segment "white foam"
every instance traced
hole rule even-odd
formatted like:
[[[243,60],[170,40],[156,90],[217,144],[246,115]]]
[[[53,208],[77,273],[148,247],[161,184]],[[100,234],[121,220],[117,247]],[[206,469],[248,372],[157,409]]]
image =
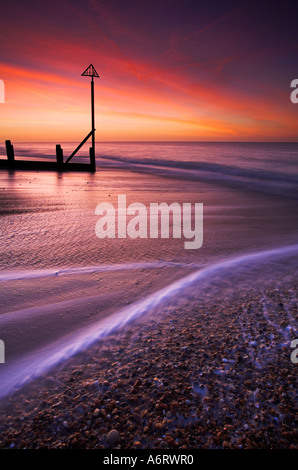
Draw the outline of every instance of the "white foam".
[[[278,259],[280,257],[292,255],[298,252],[298,244],[294,245],[233,257],[196,271],[188,275],[164,288],[129,306],[120,310],[107,318],[72,334],[64,337],[53,343],[47,345],[23,357],[4,368],[3,374],[0,378],[0,397],[4,397],[10,393],[15,389],[27,383],[31,380],[48,371],[54,366],[68,359],[77,353],[86,349],[97,340],[107,335],[114,330],[118,329],[132,320],[146,313],[179,295],[188,287],[201,280],[212,277],[215,273],[224,272],[238,266],[252,264],[255,262],[260,262],[270,258]]]
[[[30,279],[58,276],[63,276],[104,272],[109,272],[126,270],[149,269],[155,269],[174,266],[183,266],[186,264],[160,260],[155,262],[140,262],[106,265],[87,266],[56,269],[42,269],[21,271],[8,271],[0,273],[0,282]]]

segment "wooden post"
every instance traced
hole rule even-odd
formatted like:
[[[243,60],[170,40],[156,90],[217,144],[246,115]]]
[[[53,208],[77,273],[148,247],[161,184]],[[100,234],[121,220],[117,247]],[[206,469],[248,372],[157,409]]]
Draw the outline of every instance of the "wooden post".
[[[6,140],[5,142],[6,146],[7,160],[8,158],[9,165],[13,167],[15,159],[14,158],[14,150],[13,145],[12,145],[10,140]]]
[[[96,167],[94,151],[93,147],[90,147],[89,151],[90,157],[90,162],[91,170],[92,172],[96,172]]]
[[[92,64],[90,64],[90,65],[82,74],[82,76],[87,76],[91,77],[91,125],[92,145],[92,151],[90,147],[90,161],[91,171],[96,172],[95,157],[95,116],[94,95],[94,77],[100,78],[97,72]]]
[[[94,102],[94,80],[92,75],[91,86],[91,119],[92,137],[92,141],[93,155],[95,159],[95,121]]]
[[[57,144],[56,147],[56,151],[57,167],[60,172],[63,168],[63,149],[62,149],[60,144]]]

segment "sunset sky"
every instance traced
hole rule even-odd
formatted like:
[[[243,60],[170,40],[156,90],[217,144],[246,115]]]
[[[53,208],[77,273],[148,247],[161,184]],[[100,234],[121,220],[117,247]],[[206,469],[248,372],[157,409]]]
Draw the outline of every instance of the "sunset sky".
[[[290,101],[291,81],[298,77],[298,36],[297,19],[298,7],[287,1],[152,0],[145,2],[141,0],[35,0],[21,1],[11,0],[1,3],[0,20],[0,78],[5,82],[5,103],[0,103],[0,140],[10,139],[14,142],[31,141],[80,141],[90,130],[90,79],[80,75],[92,63],[101,77],[95,81],[97,141],[146,140],[169,141],[298,141],[298,105]]]

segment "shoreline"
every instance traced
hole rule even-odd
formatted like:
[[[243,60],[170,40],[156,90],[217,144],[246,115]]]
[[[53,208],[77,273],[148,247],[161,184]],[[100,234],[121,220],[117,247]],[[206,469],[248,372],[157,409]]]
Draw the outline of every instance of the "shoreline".
[[[290,361],[290,341],[298,331],[289,326],[289,319],[297,319],[297,305],[291,294],[297,290],[297,280],[293,278],[291,282],[281,288],[271,285],[258,292],[243,288],[224,301],[220,294],[211,301],[192,302],[165,310],[162,318],[159,314],[138,319],[118,332],[92,346],[87,353],[76,356],[62,369],[58,369],[28,385],[1,405],[0,448],[65,448],[124,449],[261,448],[298,448],[297,433],[294,428],[295,408],[296,365]],[[263,307],[264,295],[271,310],[266,313]]]

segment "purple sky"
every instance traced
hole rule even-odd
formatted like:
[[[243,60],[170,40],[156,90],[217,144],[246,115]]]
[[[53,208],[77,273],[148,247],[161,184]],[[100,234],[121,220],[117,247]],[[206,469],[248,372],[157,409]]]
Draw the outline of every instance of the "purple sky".
[[[70,141],[89,124],[89,80],[79,75],[92,62],[101,78],[96,81],[96,117],[102,140],[285,140],[296,141],[298,137],[298,106],[290,101],[290,82],[298,76],[298,34],[297,21],[298,5],[293,7],[293,2],[269,1],[225,1],[153,0],[149,2],[105,0],[50,0],[21,2],[12,0],[1,5],[1,33],[0,78],[5,82],[5,103],[0,104],[1,138],[16,140],[54,140],[58,136]]]

